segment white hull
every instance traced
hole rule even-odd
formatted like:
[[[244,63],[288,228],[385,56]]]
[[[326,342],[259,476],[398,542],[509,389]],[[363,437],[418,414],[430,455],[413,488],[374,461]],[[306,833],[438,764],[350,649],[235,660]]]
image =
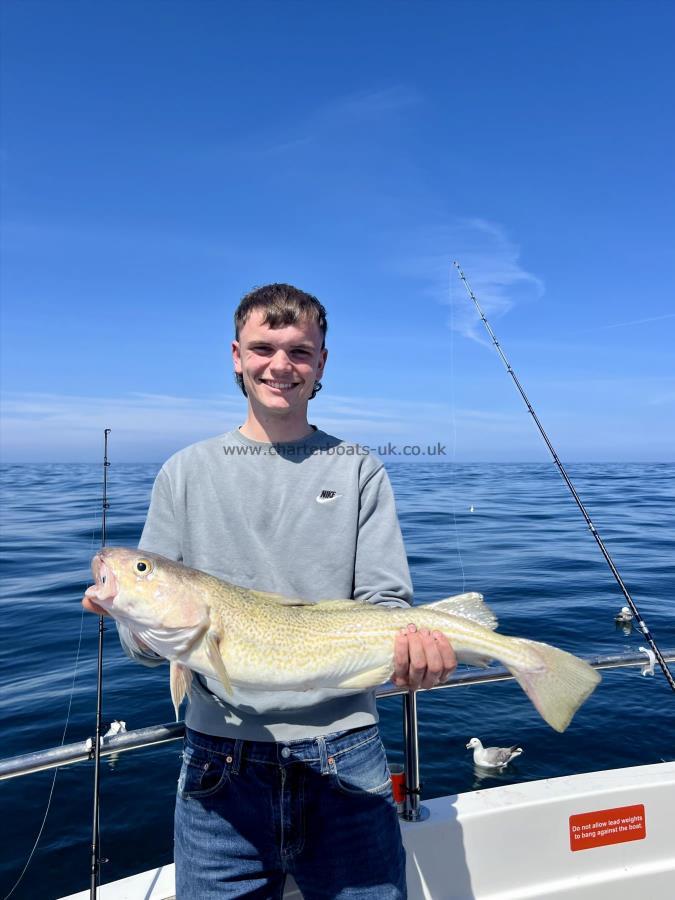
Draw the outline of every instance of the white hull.
[[[431,815],[425,821],[401,824],[406,851],[409,900],[598,900],[631,900],[640,895],[675,896],[675,841],[672,818],[675,807],[675,762],[548,779],[476,791],[425,801]],[[167,900],[175,895],[173,866],[168,866],[102,886],[100,900]],[[285,900],[300,900],[301,896],[293,885],[288,885]],[[62,900],[88,900],[88,889]],[[570,823],[570,817],[598,813],[587,820]],[[643,820],[638,811],[623,808],[644,806]],[[604,810],[625,810],[606,815]],[[571,843],[584,849],[571,850]]]

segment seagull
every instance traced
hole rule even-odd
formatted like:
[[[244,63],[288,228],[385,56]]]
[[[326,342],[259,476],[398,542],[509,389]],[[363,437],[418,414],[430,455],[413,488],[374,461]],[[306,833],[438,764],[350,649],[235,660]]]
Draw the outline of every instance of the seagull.
[[[512,759],[523,753],[522,748],[515,746],[508,748],[490,747],[484,748],[480,740],[474,737],[466,744],[466,749],[473,749],[473,759],[475,765],[482,768],[497,769],[504,769]]]
[[[126,722],[121,720],[114,720],[109,726],[103,737],[111,737],[121,733],[127,733]]]
[[[632,621],[633,615],[629,607],[623,606],[621,610],[615,617],[615,622],[620,623],[628,623]]]

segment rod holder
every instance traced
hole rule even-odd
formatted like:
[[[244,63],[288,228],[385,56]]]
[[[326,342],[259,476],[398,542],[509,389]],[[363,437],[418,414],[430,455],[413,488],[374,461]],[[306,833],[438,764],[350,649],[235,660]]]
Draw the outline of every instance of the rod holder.
[[[418,724],[417,713],[417,696],[415,691],[409,691],[403,695],[403,715],[404,759],[406,787],[406,796],[404,810],[401,816],[405,821],[416,822],[429,818],[429,810],[420,803],[419,754]]]

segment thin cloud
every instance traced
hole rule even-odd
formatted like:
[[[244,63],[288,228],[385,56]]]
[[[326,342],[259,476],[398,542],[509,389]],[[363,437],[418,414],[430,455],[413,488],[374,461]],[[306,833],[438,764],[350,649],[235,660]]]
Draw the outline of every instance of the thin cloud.
[[[675,389],[659,392],[658,390],[646,400],[649,406],[658,406],[675,404]]]
[[[423,100],[422,95],[409,86],[400,84],[383,88],[361,91],[332,98],[280,132],[276,141],[271,144],[266,136],[252,134],[218,149],[218,154],[223,150],[242,154],[249,158],[266,157],[300,151],[338,131],[343,132],[348,127],[353,138],[354,130],[363,125],[371,129],[380,121],[386,120],[401,111],[420,104]]]
[[[240,425],[246,416],[243,398],[235,395],[191,397],[139,393],[110,398],[42,393],[14,393],[3,398],[2,456],[6,460],[25,462],[100,462],[103,428],[112,428],[111,458],[116,462],[161,462],[178,450],[197,441],[226,432]],[[507,410],[468,406],[452,408],[451,404],[376,397],[320,396],[310,406],[310,419],[329,432],[377,449],[391,442],[401,448],[404,444],[431,445],[441,441],[446,450],[440,461],[507,459],[546,459],[546,452],[524,409]],[[565,452],[564,442],[573,432],[581,446],[577,458],[672,459],[672,431],[659,409],[675,401],[673,379],[581,378],[541,383],[548,398],[544,424],[556,442],[558,433],[565,440],[558,449]],[[599,452],[593,442],[599,408],[619,395],[625,399],[608,419],[607,431],[611,436],[611,453],[605,444]]]
[[[120,461],[135,461],[139,459],[162,459],[179,448],[210,435],[221,433],[241,423],[244,417],[241,402],[234,398],[191,398],[144,394],[131,394],[120,397],[98,397],[41,393],[14,393],[3,396],[2,456],[6,459],[54,460],[73,461],[99,459],[103,428],[111,428]]]
[[[2,455],[4,459],[31,461],[97,461],[100,457],[103,428],[112,428],[115,457],[118,461],[161,461],[184,446],[237,427],[245,419],[245,406],[242,397],[191,397],[138,393],[115,397],[95,397],[28,392],[8,394],[3,399]],[[517,417],[482,410],[452,409],[449,404],[419,401],[397,401],[387,397],[319,397],[310,409],[310,419],[329,432],[367,445],[419,443],[448,440],[451,428],[459,426],[487,436],[509,426],[519,427]]]
[[[6,425],[17,419],[29,418],[40,424],[57,423],[77,430],[91,428],[93,423],[108,423],[112,426],[140,422],[149,422],[150,417],[159,416],[169,408],[172,415],[187,413],[191,419],[205,416],[209,418],[233,412],[236,406],[241,410],[241,403],[234,398],[192,398],[142,393],[132,393],[119,397],[101,397],[81,395],[68,395],[34,392],[15,392],[4,395],[2,404],[3,416]]]
[[[504,315],[519,301],[537,299],[544,294],[543,280],[523,267],[520,247],[510,239],[505,228],[497,223],[475,217],[456,220],[452,225],[422,229],[410,242],[417,250],[399,266],[404,273],[427,282],[425,292],[439,302],[451,306],[449,326],[466,337],[483,342],[482,326],[453,265],[454,259],[459,262],[471,287],[487,318],[496,319]]]
[[[294,153],[305,149],[313,143],[313,139],[311,135],[305,135],[300,137],[290,138],[277,143],[250,150],[252,156],[265,157]]]
[[[48,247],[50,252],[64,248],[102,252],[108,256],[114,252],[146,257],[151,253],[174,259],[234,259],[236,248],[230,239],[219,239],[211,235],[174,231],[134,224],[125,224],[123,229],[93,221],[64,223],[56,220],[30,221],[15,220],[3,222],[2,237],[5,252]]]
[[[365,119],[370,122],[374,117],[395,112],[419,104],[422,100],[422,96],[416,91],[407,85],[395,85],[384,89],[363,91],[340,97],[328,103],[319,111],[315,113],[311,120],[317,123],[327,123],[331,125],[341,125],[348,121],[359,119]]]

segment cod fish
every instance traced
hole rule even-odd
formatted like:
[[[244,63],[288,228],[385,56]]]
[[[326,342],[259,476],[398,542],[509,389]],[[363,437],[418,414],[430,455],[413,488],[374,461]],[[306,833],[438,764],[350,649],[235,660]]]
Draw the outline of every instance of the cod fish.
[[[485,666],[495,658],[511,672],[546,722],[557,731],[564,732],[579,706],[588,698],[601,678],[587,663],[564,651],[542,643],[495,633],[497,621],[479,593],[467,593],[418,607],[390,608],[353,600],[306,601],[239,587],[147,551],[109,547],[95,554],[91,566],[97,583],[86,590],[87,596],[116,619],[156,653],[170,661],[170,687],[177,718],[180,703],[190,690],[193,671],[219,680],[231,695],[233,685],[251,689],[300,691],[321,688],[337,688],[352,691],[371,688],[389,680],[394,670],[394,642],[397,632],[410,623],[446,634],[460,662]]]

